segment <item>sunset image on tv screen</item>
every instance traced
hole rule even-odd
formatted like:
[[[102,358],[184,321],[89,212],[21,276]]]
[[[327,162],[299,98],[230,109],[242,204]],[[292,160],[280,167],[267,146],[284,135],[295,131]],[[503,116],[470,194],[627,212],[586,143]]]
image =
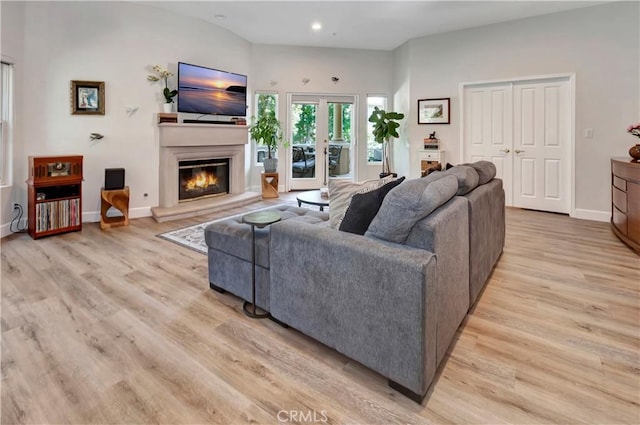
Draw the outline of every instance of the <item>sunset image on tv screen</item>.
[[[246,92],[247,76],[181,63],[179,63],[178,100],[178,112],[233,116],[246,116]]]

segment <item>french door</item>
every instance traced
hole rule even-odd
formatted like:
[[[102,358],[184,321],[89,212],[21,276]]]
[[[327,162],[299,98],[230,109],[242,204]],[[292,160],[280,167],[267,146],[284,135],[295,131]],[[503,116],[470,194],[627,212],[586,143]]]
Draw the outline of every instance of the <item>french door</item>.
[[[356,96],[313,95],[291,94],[288,100],[289,123],[287,136],[290,144],[288,187],[291,190],[317,189],[328,184],[328,178],[353,179],[354,174],[355,132],[356,127]]]
[[[496,165],[497,176],[503,180],[506,205],[569,214],[571,203],[571,119],[570,77],[561,77],[494,83],[465,85],[463,91],[463,161],[489,160]]]

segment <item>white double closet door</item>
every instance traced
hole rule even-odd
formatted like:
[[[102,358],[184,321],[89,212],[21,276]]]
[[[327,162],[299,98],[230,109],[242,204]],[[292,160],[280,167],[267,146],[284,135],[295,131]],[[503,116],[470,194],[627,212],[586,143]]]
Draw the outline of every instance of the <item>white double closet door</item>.
[[[572,103],[570,97],[571,82],[569,77],[562,77],[483,84],[463,84],[463,159],[467,162],[486,160],[493,162],[497,169],[497,177],[503,179],[507,206],[511,206],[563,213],[569,213],[571,202],[571,171]]]

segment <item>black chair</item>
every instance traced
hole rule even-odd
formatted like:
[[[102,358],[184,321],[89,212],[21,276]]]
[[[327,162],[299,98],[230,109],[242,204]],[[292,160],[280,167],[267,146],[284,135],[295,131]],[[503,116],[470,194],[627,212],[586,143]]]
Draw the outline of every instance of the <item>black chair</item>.
[[[313,154],[306,155],[303,147],[297,147],[293,146],[292,149],[292,174],[294,178],[309,177],[315,177],[315,158]]]
[[[335,171],[339,164],[342,148],[342,146],[330,145],[329,148],[329,175],[332,176],[336,175]]]

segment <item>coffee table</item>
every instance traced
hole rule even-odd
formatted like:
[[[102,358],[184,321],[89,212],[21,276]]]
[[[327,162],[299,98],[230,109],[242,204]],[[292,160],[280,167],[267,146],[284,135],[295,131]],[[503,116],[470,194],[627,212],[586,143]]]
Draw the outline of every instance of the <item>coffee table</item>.
[[[252,235],[252,254],[251,258],[252,266],[252,302],[245,301],[243,305],[243,310],[246,315],[253,318],[265,318],[269,317],[269,312],[258,313],[256,303],[256,263],[255,258],[256,254],[255,231],[255,227],[263,228],[269,225],[280,221],[282,217],[280,213],[276,211],[261,211],[247,214],[242,217],[243,222],[251,225]]]
[[[298,206],[301,207],[303,203],[320,207],[320,211],[324,211],[324,207],[329,207],[329,199],[321,197],[321,190],[312,190],[308,191],[302,192],[296,196]]]

